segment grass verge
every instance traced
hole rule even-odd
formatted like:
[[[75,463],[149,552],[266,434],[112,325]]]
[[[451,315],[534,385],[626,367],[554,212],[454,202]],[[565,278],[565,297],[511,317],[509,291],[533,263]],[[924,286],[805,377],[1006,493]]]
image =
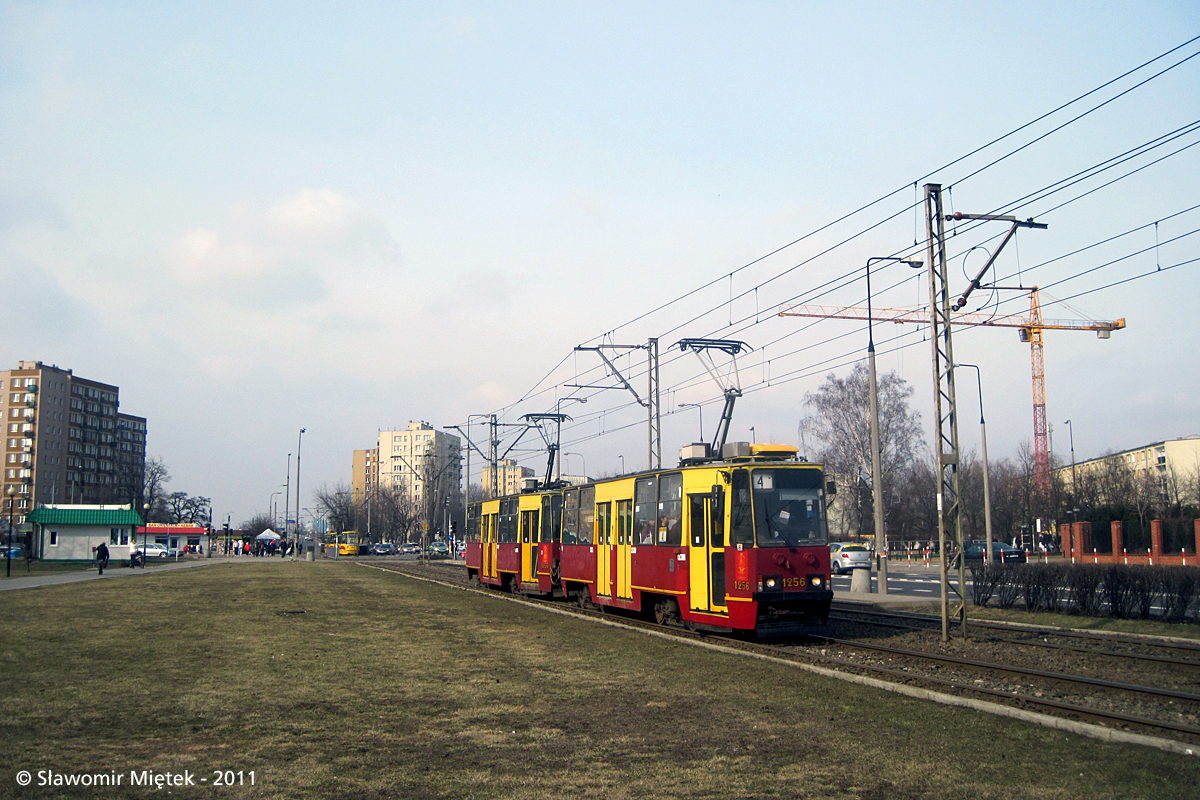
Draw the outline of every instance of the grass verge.
[[[225,564],[133,579],[95,581],[2,595],[0,661],[0,797],[143,797],[150,790],[128,787],[129,771],[192,772],[198,780],[216,770],[255,771],[254,787],[181,790],[242,797],[601,798],[1192,798],[1200,778],[1200,760],[1137,747],[1112,745],[988,715],[937,706],[792,670],[634,634],[415,582],[348,563]],[[126,776],[124,786],[105,789],[17,787],[13,777],[20,769],[71,773],[113,771]]]

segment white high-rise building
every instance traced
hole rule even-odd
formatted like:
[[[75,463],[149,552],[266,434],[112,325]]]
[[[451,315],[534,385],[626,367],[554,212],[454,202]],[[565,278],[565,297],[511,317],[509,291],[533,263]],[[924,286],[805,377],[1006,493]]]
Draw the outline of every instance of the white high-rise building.
[[[446,498],[456,498],[461,491],[462,466],[461,438],[437,429],[423,421],[409,423],[407,429],[379,430],[377,466],[379,487],[400,487],[416,507],[429,503],[444,503]]]

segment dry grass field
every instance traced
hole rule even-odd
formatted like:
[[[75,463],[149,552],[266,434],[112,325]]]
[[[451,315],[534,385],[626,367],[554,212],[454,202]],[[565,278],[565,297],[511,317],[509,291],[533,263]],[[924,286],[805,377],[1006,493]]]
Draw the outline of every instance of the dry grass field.
[[[1200,781],[1200,760],[1133,746],[1111,745],[1020,722],[925,703],[768,664],[763,664],[432,586],[343,562],[310,564],[272,561],[230,564],[0,594],[0,797],[147,797],[155,789],[130,785],[130,772],[190,773],[196,787],[163,787],[157,796],[252,798],[873,798],[1194,798]],[[122,776],[121,787],[38,787],[38,771]],[[242,772],[243,786],[211,787],[216,770]],[[19,770],[31,771],[34,785],[17,786]]]

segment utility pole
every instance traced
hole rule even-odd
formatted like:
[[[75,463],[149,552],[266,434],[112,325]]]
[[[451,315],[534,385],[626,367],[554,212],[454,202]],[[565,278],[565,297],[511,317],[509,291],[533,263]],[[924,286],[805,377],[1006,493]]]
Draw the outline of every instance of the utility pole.
[[[929,271],[931,341],[935,407],[935,444],[938,461],[938,528],[940,567],[942,635],[943,642],[949,642],[949,568],[946,551],[948,529],[952,534],[958,549],[957,561],[959,605],[955,613],[959,617],[963,639],[968,638],[963,561],[962,513],[959,473],[960,455],[957,422],[951,324],[952,303],[948,283],[948,269],[945,247],[945,215],[943,210],[940,184],[928,184],[924,186],[927,230],[927,260]]]
[[[647,345],[648,405],[648,469],[661,468],[661,430],[658,338],[649,338]]]
[[[638,404],[646,408],[648,413],[648,469],[661,468],[661,428],[658,339],[650,338],[646,345],[623,345],[605,344],[594,347],[575,346],[575,351],[596,352],[615,378],[620,381],[621,386],[565,384],[568,388],[601,389],[611,389],[624,388],[633,395]],[[633,349],[645,349],[647,353],[648,399],[643,400],[629,382],[604,353],[604,349],[628,350]]]

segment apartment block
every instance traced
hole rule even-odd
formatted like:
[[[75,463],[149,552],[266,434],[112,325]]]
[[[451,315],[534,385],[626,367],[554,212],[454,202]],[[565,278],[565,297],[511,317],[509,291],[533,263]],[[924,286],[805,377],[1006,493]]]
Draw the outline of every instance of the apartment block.
[[[1167,485],[1170,480],[1200,480],[1200,436],[1194,435],[1185,438],[1160,441],[1116,453],[1110,453],[1099,457],[1061,466],[1055,471],[1065,487],[1070,487],[1076,476],[1082,482],[1091,475],[1113,467],[1119,467],[1136,476],[1150,475],[1164,496],[1168,495]]]
[[[486,465],[482,468],[481,485],[483,497],[488,498],[511,495],[520,493],[522,489],[522,484],[525,479],[535,477],[534,469],[520,466],[516,461],[509,459],[503,459],[498,462],[494,474],[492,469]]]
[[[378,448],[353,451],[352,466],[352,478],[351,482],[353,497],[358,498],[367,496],[369,492],[373,491],[379,486],[379,469]]]
[[[30,511],[40,505],[71,504],[136,504],[141,492],[145,460],[147,427],[145,418],[121,413],[118,386],[76,376],[72,370],[36,361],[20,361],[16,369],[0,371],[0,407],[4,428],[3,514],[21,525]]]
[[[462,445],[459,437],[434,428],[426,422],[410,422],[405,429],[379,430],[376,459],[377,485],[382,488],[398,487],[404,491],[410,502],[419,507],[428,502],[440,502],[449,497],[456,497],[461,491],[462,469]]]

